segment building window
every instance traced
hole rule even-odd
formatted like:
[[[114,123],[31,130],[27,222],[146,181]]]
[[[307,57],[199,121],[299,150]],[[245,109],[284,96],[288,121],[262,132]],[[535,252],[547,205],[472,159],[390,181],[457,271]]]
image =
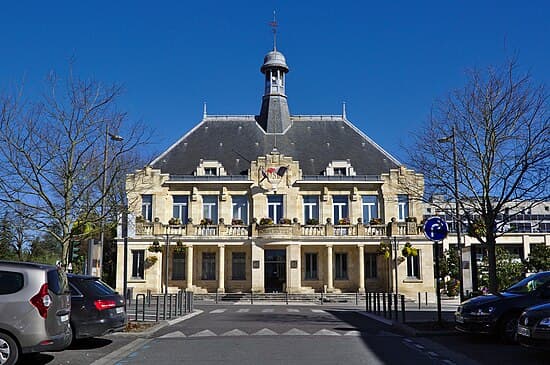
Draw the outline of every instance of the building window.
[[[317,253],[306,253],[305,256],[305,280],[317,280],[318,278],[318,270]]]
[[[212,195],[206,195],[204,196],[203,197],[203,218],[211,220],[212,224],[217,224],[218,222],[218,196]]]
[[[334,176],[346,176],[347,174],[347,168],[343,167],[335,167],[334,170]]]
[[[348,197],[345,195],[335,195],[337,196],[333,196],[333,214],[334,224],[338,224],[339,220],[343,218],[349,218],[348,213]]]
[[[153,196],[149,194],[145,194],[141,196],[142,200],[142,217],[147,221],[152,221],[152,204]]]
[[[205,175],[208,176],[217,176],[217,168],[215,167],[205,167],[204,170]]]
[[[214,253],[209,253],[203,252],[202,255],[202,274],[201,279],[204,280],[215,280],[216,278],[216,254]]]
[[[307,195],[303,197],[304,213],[304,224],[319,224],[319,197],[315,195]]]
[[[173,196],[173,218],[178,218],[185,225],[188,221],[188,196],[182,195],[177,195]]]
[[[246,253],[244,252],[233,252],[232,255],[232,280],[246,280]]]
[[[407,277],[410,278],[416,279],[420,279],[420,252],[419,254],[415,256],[411,255],[407,256]]]
[[[185,265],[185,252],[172,252],[172,280],[185,280],[185,270],[186,272]]]
[[[338,280],[347,280],[348,278],[347,254],[348,253],[336,253],[335,256],[335,279]]]
[[[132,278],[135,279],[144,279],[144,266],[145,250],[132,250]]]
[[[365,278],[368,279],[376,279],[377,277],[377,254],[371,253],[365,253]]]
[[[409,215],[409,200],[408,195],[403,194],[399,194],[397,197],[398,201],[398,215],[398,221],[405,221],[405,220]]]
[[[232,205],[233,215],[232,220],[238,220],[242,221],[242,224],[248,224],[248,200],[247,196],[232,196]]]
[[[363,223],[368,223],[375,218],[379,218],[378,209],[378,197],[375,195],[366,195],[362,197]]]
[[[278,223],[283,216],[283,196],[281,195],[269,195],[268,198],[268,216],[272,219],[274,223]]]

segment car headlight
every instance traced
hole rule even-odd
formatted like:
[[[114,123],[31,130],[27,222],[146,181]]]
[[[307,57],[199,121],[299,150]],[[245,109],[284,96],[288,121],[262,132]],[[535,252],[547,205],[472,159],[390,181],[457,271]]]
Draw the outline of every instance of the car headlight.
[[[488,316],[492,314],[495,310],[495,307],[487,307],[483,308],[480,308],[469,313],[472,315],[475,316]]]
[[[550,327],[550,317],[547,317],[540,320],[539,325],[540,326]]]

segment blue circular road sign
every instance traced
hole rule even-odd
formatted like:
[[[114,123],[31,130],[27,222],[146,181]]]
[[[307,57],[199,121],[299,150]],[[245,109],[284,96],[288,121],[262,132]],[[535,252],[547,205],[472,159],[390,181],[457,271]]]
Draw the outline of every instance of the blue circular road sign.
[[[432,217],[427,219],[424,225],[424,233],[426,237],[430,240],[435,241],[441,241],[447,236],[448,232],[448,226],[446,222],[443,218],[439,217]]]

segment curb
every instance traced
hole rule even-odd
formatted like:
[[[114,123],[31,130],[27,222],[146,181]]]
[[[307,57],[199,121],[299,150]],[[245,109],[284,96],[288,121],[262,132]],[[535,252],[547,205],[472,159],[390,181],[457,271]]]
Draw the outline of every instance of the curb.
[[[396,321],[392,320],[370,313],[362,311],[359,311],[360,314],[384,324],[391,326],[403,334],[407,336],[416,337],[424,337],[445,336],[449,336],[456,335],[458,332],[455,330],[419,330],[406,324]]]
[[[112,334],[118,336],[141,337],[148,337],[152,335],[158,331],[168,326],[170,326],[186,320],[203,313],[203,310],[196,310],[184,316],[180,317],[170,320],[166,320],[160,321],[149,329],[143,331],[125,332],[116,332]]]

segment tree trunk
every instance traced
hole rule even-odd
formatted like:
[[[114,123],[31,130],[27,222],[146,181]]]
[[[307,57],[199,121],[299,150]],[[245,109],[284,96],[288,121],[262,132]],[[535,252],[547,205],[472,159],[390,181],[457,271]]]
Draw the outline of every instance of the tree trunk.
[[[487,246],[488,261],[489,269],[488,267],[489,273],[489,291],[492,293],[497,293],[499,289],[498,284],[497,276],[496,255],[496,237],[492,234],[488,233],[486,242]]]

